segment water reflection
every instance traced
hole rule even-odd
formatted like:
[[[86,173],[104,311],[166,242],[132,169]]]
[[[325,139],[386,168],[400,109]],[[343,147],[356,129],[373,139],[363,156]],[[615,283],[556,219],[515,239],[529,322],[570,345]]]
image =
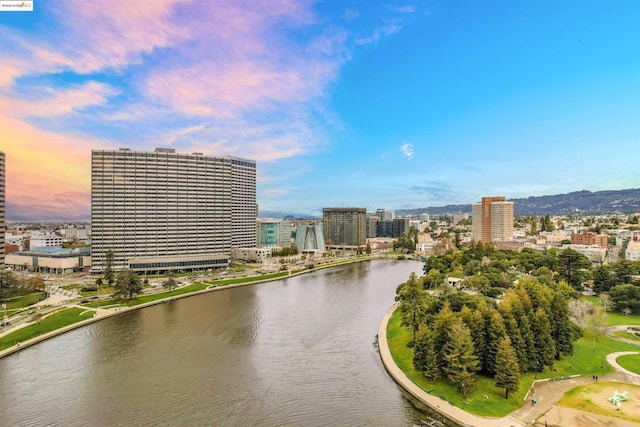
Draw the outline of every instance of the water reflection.
[[[396,286],[422,267],[419,262],[375,261],[344,266],[265,284],[230,289],[159,305],[108,319],[50,340],[0,361],[0,425],[249,425],[409,425],[422,417],[403,396],[384,371],[374,344],[379,322],[393,300]]]

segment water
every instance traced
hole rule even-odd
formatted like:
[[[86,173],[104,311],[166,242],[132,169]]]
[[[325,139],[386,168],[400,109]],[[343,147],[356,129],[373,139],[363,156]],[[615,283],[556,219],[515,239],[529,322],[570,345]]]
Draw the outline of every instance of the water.
[[[110,426],[174,425],[283,426],[369,425],[392,426],[411,425],[427,417],[416,409],[386,373],[374,345],[380,320],[393,302],[396,286],[412,272],[421,272],[420,262],[380,260],[337,267],[279,281],[225,290],[188,298],[120,315],[59,336],[0,360],[0,426],[85,425]]]

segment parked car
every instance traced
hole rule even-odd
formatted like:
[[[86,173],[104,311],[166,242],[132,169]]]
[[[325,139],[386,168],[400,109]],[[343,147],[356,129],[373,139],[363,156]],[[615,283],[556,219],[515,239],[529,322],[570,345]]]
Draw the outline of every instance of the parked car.
[[[0,327],[8,326],[11,323],[8,321],[4,321],[0,322]]]

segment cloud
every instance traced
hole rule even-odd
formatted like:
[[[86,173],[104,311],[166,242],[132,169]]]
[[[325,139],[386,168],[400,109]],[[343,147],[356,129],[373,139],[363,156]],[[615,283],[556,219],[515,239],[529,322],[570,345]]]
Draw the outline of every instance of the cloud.
[[[391,11],[403,13],[414,13],[415,11],[415,7],[413,6],[408,5],[404,6],[397,6],[388,8],[391,10]]]
[[[382,37],[394,34],[398,32],[403,28],[401,24],[395,23],[391,23],[382,27],[376,28],[370,36],[358,38],[354,41],[358,45],[375,44],[379,42]]]
[[[21,99],[13,94],[10,96],[0,96],[0,112],[17,117],[48,117],[64,115],[89,106],[102,105],[108,103],[108,97],[115,95],[119,92],[108,85],[93,81],[64,90],[46,88],[38,88],[31,93],[40,92],[35,98],[31,95],[27,95],[28,99]]]
[[[412,144],[407,142],[406,142],[402,145],[401,145],[400,149],[405,156],[410,159],[412,159],[414,155],[414,148]]]

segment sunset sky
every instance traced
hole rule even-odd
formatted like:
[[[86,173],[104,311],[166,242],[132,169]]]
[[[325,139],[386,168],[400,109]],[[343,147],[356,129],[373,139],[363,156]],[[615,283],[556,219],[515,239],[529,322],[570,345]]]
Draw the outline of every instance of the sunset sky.
[[[34,12],[0,12],[0,150],[7,154],[7,219],[88,219],[90,214],[90,152],[92,148],[148,150],[169,146],[180,152],[247,157],[258,161],[258,202],[262,210],[318,215],[323,207],[346,206],[395,209],[477,202],[484,195],[504,195],[508,198],[586,190],[640,188],[640,1],[426,1],[401,3],[394,1],[214,0],[154,0],[150,1],[34,0]]]

